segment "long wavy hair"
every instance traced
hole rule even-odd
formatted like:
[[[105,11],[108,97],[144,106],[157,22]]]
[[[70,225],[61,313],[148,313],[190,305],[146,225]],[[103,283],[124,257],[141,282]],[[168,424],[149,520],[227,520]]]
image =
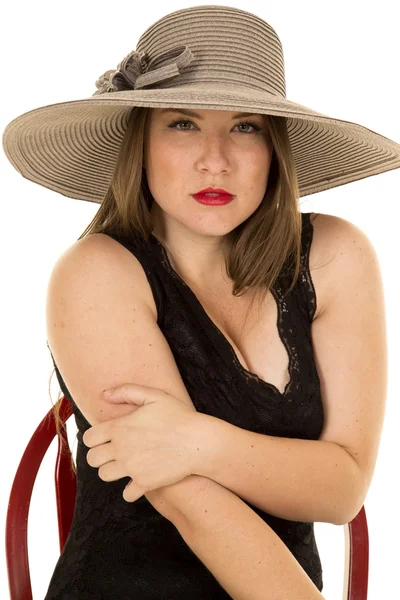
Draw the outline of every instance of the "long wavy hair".
[[[251,216],[224,237],[221,242],[227,273],[233,282],[233,295],[238,296],[251,292],[252,301],[249,310],[253,307],[253,302],[257,297],[259,310],[266,295],[280,274],[293,273],[292,283],[285,293],[290,293],[297,281],[301,270],[301,217],[297,174],[288,134],[286,117],[263,115],[273,146],[268,182],[263,200]],[[151,209],[153,198],[148,186],[146,172],[143,166],[144,140],[151,107],[134,107],[130,113],[126,130],[121,145],[114,172],[108,188],[95,216],[78,239],[94,233],[103,233],[147,242],[153,230]],[[60,391],[58,398],[52,409],[54,414],[58,436],[62,426],[59,411],[63,395]],[[76,472],[74,463],[71,457],[72,470]]]

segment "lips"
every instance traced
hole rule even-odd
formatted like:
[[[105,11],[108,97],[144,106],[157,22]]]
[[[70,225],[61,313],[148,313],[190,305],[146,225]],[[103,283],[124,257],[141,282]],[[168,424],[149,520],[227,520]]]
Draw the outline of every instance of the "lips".
[[[194,199],[199,202],[203,204],[212,205],[221,205],[226,204],[233,200],[234,196],[225,190],[220,188],[213,188],[209,187],[209,188],[204,189],[197,193],[193,195]]]
[[[198,202],[203,204],[212,205],[216,206],[226,204],[233,200],[234,196],[229,194],[220,194],[214,195],[207,193],[198,193],[193,195],[194,199]]]
[[[203,195],[208,193],[217,194],[224,196],[234,196],[225,190],[220,188],[213,188],[209,187],[200,191],[195,194],[193,194],[194,196],[199,195]]]

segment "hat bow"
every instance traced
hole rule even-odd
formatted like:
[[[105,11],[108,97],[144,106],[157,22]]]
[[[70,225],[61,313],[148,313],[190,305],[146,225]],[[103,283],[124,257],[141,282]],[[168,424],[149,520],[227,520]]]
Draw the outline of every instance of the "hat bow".
[[[180,45],[160,54],[156,55],[150,60],[147,52],[141,52],[133,51],[124,58],[118,65],[116,70],[107,70],[96,82],[97,91],[92,96],[110,92],[130,90],[137,90],[174,77],[180,74],[180,69],[184,67],[192,61],[194,56],[188,46],[184,45]],[[157,65],[166,61],[169,61],[161,67],[157,67]]]

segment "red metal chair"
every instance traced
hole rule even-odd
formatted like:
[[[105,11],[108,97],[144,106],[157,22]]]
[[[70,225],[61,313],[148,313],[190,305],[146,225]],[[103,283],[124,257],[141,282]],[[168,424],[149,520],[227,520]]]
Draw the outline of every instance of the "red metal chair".
[[[368,594],[369,551],[369,541],[367,520],[364,505],[354,519],[344,526],[345,542],[345,572],[344,577],[343,600],[367,600]]]
[[[32,600],[32,593],[28,555],[27,537],[29,508],[34,484],[40,465],[51,443],[56,435],[56,425],[53,412],[51,409],[41,422],[32,436],[24,452],[15,476],[10,495],[6,520],[6,554],[9,588],[11,600]],[[73,517],[76,495],[76,477],[71,468],[71,454],[65,429],[60,432],[66,445],[62,451],[61,442],[59,438],[55,472],[55,483],[60,551],[61,552],[68,536]],[[64,425],[72,413],[72,406],[63,395],[60,410],[61,421]]]
[[[37,428],[24,452],[16,473],[10,495],[6,523],[6,555],[10,596],[10,600],[32,600],[27,541],[27,528],[29,508],[33,487],[40,465],[47,450],[56,435],[55,419],[51,409]],[[344,526],[345,540],[346,544],[344,590],[343,600],[367,600],[369,557],[369,543],[367,522],[364,506],[351,522]],[[76,478],[71,469],[70,462],[71,454],[65,429],[63,427],[62,436],[66,445],[63,453],[59,439],[55,473],[55,482],[60,552],[63,548],[69,533],[74,511],[76,494]],[[72,413],[72,406],[63,395],[60,411],[61,421],[64,425]]]

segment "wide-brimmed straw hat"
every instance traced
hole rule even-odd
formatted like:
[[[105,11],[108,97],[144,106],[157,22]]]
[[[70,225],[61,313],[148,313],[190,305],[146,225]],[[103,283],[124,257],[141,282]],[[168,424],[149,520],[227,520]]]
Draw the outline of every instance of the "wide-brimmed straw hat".
[[[101,203],[111,180],[130,113],[134,106],[161,108],[165,107],[240,111],[285,117],[298,178],[300,196],[318,192],[400,167],[400,144],[393,141],[359,124],[328,116],[286,98],[286,89],[283,50],[279,37],[273,28],[259,16],[233,7],[208,5],[187,8],[170,13],[154,23],[140,36],[136,49],[126,56],[116,69],[106,71],[96,82],[96,90],[91,97],[43,106],[22,114],[9,123],[3,133],[3,147],[8,159],[23,177],[72,198]]]

